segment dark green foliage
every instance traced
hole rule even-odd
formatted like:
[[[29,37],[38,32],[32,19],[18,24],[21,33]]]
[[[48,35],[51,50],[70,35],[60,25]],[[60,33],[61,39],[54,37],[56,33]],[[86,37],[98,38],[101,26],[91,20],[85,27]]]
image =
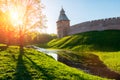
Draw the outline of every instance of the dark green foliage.
[[[26,41],[26,44],[31,45],[35,45],[41,47],[47,48],[47,46],[48,48],[47,43],[53,39],[57,38],[56,34],[50,34],[42,33],[35,32],[27,34],[26,39],[25,37]]]
[[[57,40],[53,42],[49,42],[48,45],[48,46],[53,47],[61,48],[65,48],[79,51],[119,51],[120,49],[120,36],[119,38],[120,34],[120,31],[118,30],[106,30],[104,31],[95,31],[82,33],[70,36],[65,37]],[[67,37],[67,41],[66,39]]]

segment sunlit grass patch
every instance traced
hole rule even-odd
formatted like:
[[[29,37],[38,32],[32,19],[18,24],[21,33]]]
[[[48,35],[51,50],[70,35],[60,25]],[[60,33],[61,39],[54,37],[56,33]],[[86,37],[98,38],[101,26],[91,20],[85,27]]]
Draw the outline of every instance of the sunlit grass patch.
[[[91,52],[89,53],[95,53],[97,56],[99,60],[99,56],[100,58],[100,60],[98,61],[105,63],[102,65],[106,66],[112,70],[117,72],[120,73],[120,51],[119,53],[120,49],[120,39],[119,34],[120,36],[120,30],[106,30],[102,31],[93,31],[81,33],[73,35],[68,36],[58,39],[54,40],[49,42],[48,45],[49,46],[52,48],[57,48],[70,50],[78,52],[76,55],[77,56],[72,56],[76,54],[70,55],[72,54],[67,54],[61,53],[62,56],[66,58],[64,59],[70,59],[74,61],[76,61],[80,59],[81,59],[79,53],[83,53],[82,52],[87,54],[87,53]],[[83,61],[82,60],[79,62],[82,62],[86,64],[87,64],[87,63],[87,62],[83,62],[88,59],[85,59],[86,56],[87,58],[87,55],[85,55],[85,57],[81,57],[85,60]],[[95,58],[90,58],[90,60],[96,61]],[[100,63],[95,63],[99,66],[97,67],[102,66],[98,64]],[[80,57],[77,59],[75,58]],[[90,63],[88,62],[88,63],[88,64]]]
[[[105,79],[95,76],[91,75],[79,70],[67,66],[62,63],[56,61],[52,58],[48,56],[47,55],[37,51],[33,49],[28,49],[26,48],[24,52],[24,54],[20,54],[19,52],[19,48],[17,47],[12,46],[5,50],[0,52],[0,65],[1,63],[0,68],[0,80],[36,80],[40,79],[47,80],[105,80]]]
[[[53,40],[48,43],[48,45],[49,47],[67,49],[71,49],[77,51],[119,51],[120,49],[120,42],[119,44],[120,39],[119,34],[120,36],[120,30],[106,30],[104,31],[94,31],[81,33],[73,35],[68,36],[58,39]]]
[[[99,56],[100,58],[104,63],[105,64],[111,69],[119,73],[120,73],[120,52],[96,52],[95,54]]]

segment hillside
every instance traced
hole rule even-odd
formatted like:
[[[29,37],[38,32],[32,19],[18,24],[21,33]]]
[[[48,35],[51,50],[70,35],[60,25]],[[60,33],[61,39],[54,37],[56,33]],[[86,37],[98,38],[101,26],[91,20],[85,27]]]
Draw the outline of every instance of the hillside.
[[[78,70],[74,68],[69,67],[61,63],[54,60],[54,59],[47,55],[37,51],[33,49],[25,49],[24,54],[19,54],[19,48],[14,46],[12,46],[7,49],[3,51],[0,51],[0,80],[104,80],[104,79],[99,77],[90,75],[82,71]]]
[[[77,51],[119,51],[120,49],[120,36],[119,38],[120,34],[120,31],[118,30],[107,30],[103,31],[95,31],[82,33],[74,35],[69,36],[59,39],[55,39],[49,42],[48,45],[49,46],[55,48],[57,48],[64,49],[62,48],[67,49],[71,49]]]
[[[49,42],[48,45],[49,47],[53,48],[57,48],[65,50],[65,52],[61,53],[58,53],[61,57],[60,61],[70,66],[72,66],[78,68],[88,69],[92,74],[98,75],[102,77],[114,78],[115,79],[116,77],[116,80],[120,80],[120,60],[119,62],[120,56],[120,39],[119,34],[120,36],[120,31],[118,30],[107,30],[105,31],[95,31],[82,33],[65,37],[59,39],[55,39]],[[75,51],[75,53],[71,53],[70,50]],[[67,54],[66,52],[68,49],[69,51]]]

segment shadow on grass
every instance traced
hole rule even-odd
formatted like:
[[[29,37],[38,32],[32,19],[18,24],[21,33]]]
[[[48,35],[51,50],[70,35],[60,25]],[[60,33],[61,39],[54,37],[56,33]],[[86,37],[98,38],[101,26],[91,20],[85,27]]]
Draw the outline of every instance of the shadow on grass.
[[[17,63],[15,76],[14,80],[32,80],[32,78],[30,74],[29,73],[29,72],[26,67],[23,59],[23,53],[20,52],[18,56],[18,62]]]
[[[63,54],[67,54],[65,55],[60,55],[59,53],[58,57],[58,61],[59,61],[69,66],[73,67],[86,71],[86,72],[91,74],[96,75],[103,77],[105,77],[111,79],[120,80],[120,74],[111,70],[100,60],[98,56],[90,53],[83,53],[85,54],[89,54],[87,55],[82,57],[82,55],[75,54],[73,53],[67,52]],[[82,61],[80,61],[81,58]],[[73,57],[75,58],[70,58]]]
[[[18,60],[16,68],[16,72],[14,76],[15,76],[13,80],[32,80],[32,73],[30,74],[31,73],[27,70],[27,66],[26,68],[23,58],[23,57],[29,60],[32,64],[32,69],[33,67],[36,71],[40,72],[38,74],[40,73],[41,74],[37,76],[39,77],[36,76],[35,78],[38,78],[35,80],[39,79],[46,80],[56,80],[54,79],[62,80],[60,79],[64,80],[69,80],[67,79],[66,79],[66,75],[70,75],[72,76],[71,77],[73,76],[75,79],[76,80],[83,80],[85,79],[79,76],[81,75],[76,74],[72,74],[72,75],[70,74],[72,73],[68,74],[64,74],[64,73],[60,75],[63,77],[57,76],[56,77],[57,73],[56,75],[51,72],[54,72],[54,68],[45,68],[40,65],[39,65],[36,63],[30,58],[26,55],[22,53],[19,53],[18,57],[17,61]]]
[[[45,68],[42,68],[42,66],[38,65],[34,62],[28,57],[25,55],[24,55],[32,64],[34,68],[43,74],[44,75],[40,78],[47,80],[51,80],[51,79],[53,80],[57,77],[53,76],[55,75],[50,72],[47,71],[49,70]],[[51,71],[54,71],[52,69],[48,69]]]
[[[7,49],[9,47],[7,46],[0,46],[0,51],[3,51]]]
[[[94,31],[90,32],[80,33],[81,36],[82,34],[82,38],[78,39],[78,42],[76,42],[76,46],[77,45],[79,41],[80,45],[92,45],[93,47],[91,49],[99,51],[112,52],[120,51],[120,42],[119,44],[120,39],[119,34],[120,36],[120,30],[106,30],[104,31]]]

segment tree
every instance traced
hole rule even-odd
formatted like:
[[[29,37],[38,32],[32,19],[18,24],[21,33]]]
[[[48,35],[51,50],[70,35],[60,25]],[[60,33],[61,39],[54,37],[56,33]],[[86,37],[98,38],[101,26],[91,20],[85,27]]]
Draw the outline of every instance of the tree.
[[[8,15],[8,12],[3,12],[0,10],[0,31],[1,33],[0,33],[1,41],[2,43],[6,43],[8,47],[10,43],[11,35],[10,34],[12,34],[14,30],[14,27],[12,27],[11,23],[10,23],[10,19]],[[9,34],[9,35],[8,34]]]
[[[42,13],[42,6],[40,0],[1,0],[0,3],[1,7],[0,5],[2,11],[4,12],[8,12],[8,14],[10,18],[10,23],[13,24],[11,25],[15,27],[16,34],[18,34],[19,40],[20,51],[23,51],[24,43],[24,38],[27,32],[35,30],[42,29],[44,27],[45,27],[43,23],[44,21],[44,15]],[[6,24],[8,24],[7,22]]]

